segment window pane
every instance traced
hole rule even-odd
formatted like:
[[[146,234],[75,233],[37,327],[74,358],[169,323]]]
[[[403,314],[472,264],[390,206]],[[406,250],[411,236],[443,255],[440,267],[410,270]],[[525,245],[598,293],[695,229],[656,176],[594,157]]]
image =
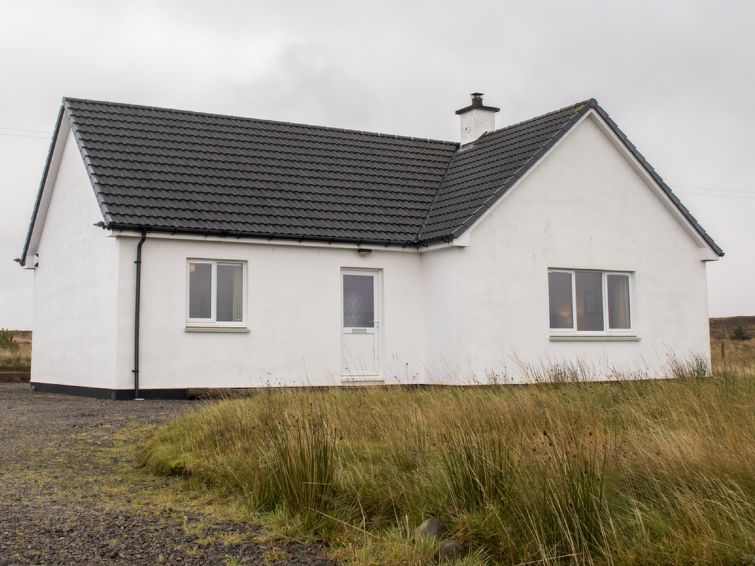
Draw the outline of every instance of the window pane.
[[[554,329],[573,328],[572,287],[571,273],[561,272],[549,272],[549,293],[550,315],[550,328]]]
[[[575,275],[577,319],[577,330],[582,331],[604,331],[602,287],[602,273],[590,271],[577,271]]]
[[[343,297],[344,327],[365,327],[370,328],[374,327],[374,293],[373,276],[349,275],[343,275]]]
[[[203,263],[189,263],[189,318],[207,319],[211,318],[211,264]]]
[[[627,329],[631,328],[630,307],[629,276],[625,275],[608,274],[607,279],[608,310],[609,316],[609,328],[614,329]]]
[[[243,270],[242,265],[236,264],[217,264],[217,303],[216,303],[217,315],[216,320],[220,322],[241,322],[243,318],[243,307],[242,303],[243,291]]]

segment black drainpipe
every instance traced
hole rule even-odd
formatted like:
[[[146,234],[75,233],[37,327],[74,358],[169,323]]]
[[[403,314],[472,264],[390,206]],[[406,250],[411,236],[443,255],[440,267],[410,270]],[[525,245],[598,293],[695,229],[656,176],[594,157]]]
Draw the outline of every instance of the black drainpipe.
[[[139,350],[140,328],[140,305],[142,248],[147,236],[146,231],[143,231],[137,246],[135,265],[136,263],[135,300],[134,323],[134,369],[132,370],[134,377],[134,400],[141,400],[139,392]]]

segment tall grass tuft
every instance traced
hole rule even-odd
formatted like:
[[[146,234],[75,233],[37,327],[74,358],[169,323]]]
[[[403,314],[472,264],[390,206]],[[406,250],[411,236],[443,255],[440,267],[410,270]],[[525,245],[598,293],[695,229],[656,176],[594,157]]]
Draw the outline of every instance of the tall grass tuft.
[[[610,557],[609,546],[615,534],[613,530],[605,485],[606,457],[605,447],[594,442],[571,438],[550,441],[547,457],[532,470],[538,488],[535,492],[534,505],[524,508],[523,522],[531,529],[530,537],[537,542],[540,559],[559,560],[564,557],[581,558],[590,563],[597,557]]]
[[[456,510],[470,510],[484,506],[490,503],[499,503],[504,501],[513,481],[514,468],[503,438],[493,430],[492,434],[470,429],[466,427],[453,429],[445,436],[441,457],[444,472],[446,493]]]
[[[334,486],[334,477],[336,466],[336,449],[334,433],[321,415],[304,413],[300,416],[277,419],[271,423],[268,432],[272,450],[272,459],[269,465],[278,491],[277,501],[283,505],[287,511],[293,515],[304,517],[311,521],[317,513],[323,514],[327,512]]]

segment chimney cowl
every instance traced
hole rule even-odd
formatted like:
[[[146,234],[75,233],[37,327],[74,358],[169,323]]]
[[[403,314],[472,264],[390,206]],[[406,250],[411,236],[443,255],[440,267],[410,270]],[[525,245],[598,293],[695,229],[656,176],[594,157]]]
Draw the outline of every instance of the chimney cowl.
[[[463,145],[474,141],[487,132],[495,131],[495,115],[500,109],[496,107],[489,106],[485,106],[483,102],[483,93],[476,92],[471,94],[472,98],[472,104],[464,108],[457,110],[456,114],[460,116],[460,143]]]
[[[494,113],[498,112],[501,108],[490,106],[485,106],[483,103],[483,98],[484,93],[476,92],[471,94],[472,100],[472,104],[466,107],[460,109],[455,112],[458,116],[466,113],[475,109],[480,109],[489,111]]]

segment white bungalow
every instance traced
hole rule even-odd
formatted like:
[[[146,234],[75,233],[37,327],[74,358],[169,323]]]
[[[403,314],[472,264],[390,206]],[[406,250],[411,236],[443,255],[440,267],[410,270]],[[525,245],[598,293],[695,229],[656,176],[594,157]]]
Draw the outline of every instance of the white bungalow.
[[[496,130],[494,112],[475,92],[471,105],[460,110],[461,143],[86,100],[64,98],[20,263],[35,272],[32,377],[33,388],[117,398],[184,396],[189,389],[352,384],[461,384],[528,381],[578,372],[585,379],[668,376],[668,355],[709,357],[706,264],[724,254],[594,99]]]

